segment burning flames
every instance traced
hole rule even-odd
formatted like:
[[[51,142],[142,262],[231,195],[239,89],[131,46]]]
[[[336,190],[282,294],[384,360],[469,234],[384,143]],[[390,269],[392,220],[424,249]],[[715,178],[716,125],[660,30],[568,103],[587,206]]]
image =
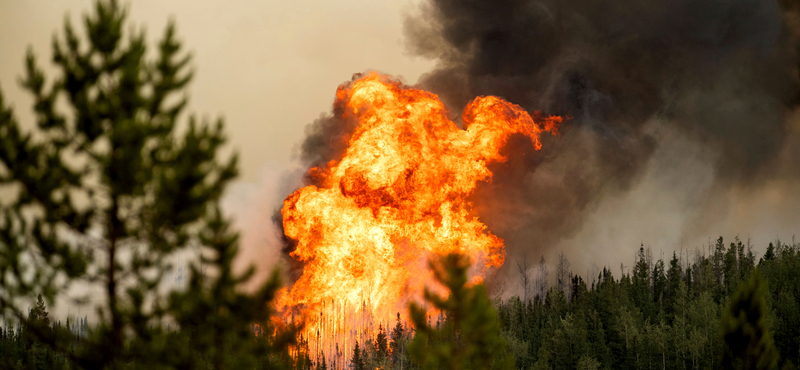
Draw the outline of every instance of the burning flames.
[[[467,200],[479,181],[492,181],[487,164],[506,160],[499,154],[511,134],[527,135],[536,149],[542,147],[539,138],[544,131],[556,132],[560,117],[543,117],[537,113],[530,115],[520,107],[497,97],[478,97],[467,106],[462,116],[465,130],[448,119],[445,107],[435,94],[405,86],[389,77],[371,73],[339,87],[336,96],[336,105],[344,107],[343,119],[356,119],[358,124],[341,161],[332,161],[323,168],[312,168],[309,173],[322,185],[303,187],[285,199],[282,212],[285,235],[298,242],[292,256],[305,263],[302,275],[291,288],[282,292],[278,302],[285,310],[298,309],[303,312],[310,330],[333,332],[351,330],[355,316],[362,325],[374,318],[384,322],[397,312],[405,312],[408,302],[419,298],[430,277],[426,262],[431,255],[458,252],[467,255],[477,266],[474,279],[480,281],[490,270],[502,266],[505,256],[503,240],[488,231],[482,222],[471,214],[471,203]]]

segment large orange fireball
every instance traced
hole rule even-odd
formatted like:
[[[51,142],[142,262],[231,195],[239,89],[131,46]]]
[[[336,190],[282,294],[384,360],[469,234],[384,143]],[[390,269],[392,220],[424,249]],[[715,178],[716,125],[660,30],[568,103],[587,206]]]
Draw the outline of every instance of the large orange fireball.
[[[536,149],[542,147],[538,136],[545,131],[555,132],[561,118],[530,115],[522,108],[495,96],[479,97],[468,104],[462,116],[465,130],[448,119],[446,107],[433,93],[405,86],[389,77],[371,73],[339,87],[336,95],[337,105],[345,107],[342,118],[357,120],[358,125],[349,140],[349,145],[341,160],[310,171],[319,179],[320,186],[305,186],[285,199],[282,211],[285,234],[298,243],[292,255],[304,263],[303,275],[279,299],[284,308],[300,308],[309,320],[310,327],[319,330],[322,324],[313,322],[328,310],[363,317],[367,314],[382,321],[397,312],[404,312],[407,302],[418,298],[430,274],[425,263],[431,255],[456,251],[468,255],[478,266],[474,274],[479,280],[491,269],[501,266],[505,260],[504,241],[491,233],[477,217],[470,216],[471,204],[466,198],[475,190],[477,181],[490,181],[492,174],[487,168],[487,164],[506,160],[499,154],[510,135],[517,133],[527,135]],[[340,330],[351,330],[345,322],[339,322]]]

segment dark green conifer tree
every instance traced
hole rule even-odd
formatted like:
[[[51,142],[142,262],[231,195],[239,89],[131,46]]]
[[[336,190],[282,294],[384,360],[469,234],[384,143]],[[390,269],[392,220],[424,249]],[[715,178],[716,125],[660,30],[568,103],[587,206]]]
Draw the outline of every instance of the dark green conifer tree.
[[[675,252],[673,252],[673,256],[670,261],[667,273],[667,298],[665,306],[666,317],[668,323],[672,323],[674,316],[674,310],[676,301],[676,297],[682,278],[682,270],[679,261]]]
[[[406,352],[407,340],[405,331],[400,318],[400,314],[398,311],[396,318],[396,323],[391,333],[391,340],[389,344],[391,351],[391,358],[392,366],[397,369],[403,369],[407,366],[406,359]]]
[[[664,312],[666,295],[667,293],[667,280],[664,261],[660,259],[654,264],[651,280],[652,282],[653,299],[656,306],[654,312],[660,316]],[[651,319],[656,319],[655,317],[651,317]]]
[[[724,345],[722,360],[722,364],[725,369],[772,369],[777,368],[778,356],[772,337],[767,325],[767,290],[760,271],[755,271],[748,281],[742,283],[731,298],[727,307],[723,312],[720,324]]]
[[[759,264],[760,265],[766,261],[774,260],[775,256],[775,248],[773,244],[774,243],[769,243],[769,244],[765,253],[763,257],[760,259]]]
[[[633,289],[631,297],[637,308],[647,317],[653,317],[654,314],[653,293],[651,289],[651,279],[650,266],[645,249],[642,245],[638,252],[636,261],[630,281]],[[625,276],[622,276],[621,282],[625,282]]]
[[[45,303],[41,294],[38,294],[36,304],[34,308],[30,312],[28,318],[29,323],[44,327],[49,326],[50,322],[48,317],[49,313],[47,312]]]
[[[446,288],[449,294],[446,298],[439,296],[426,289],[424,297],[432,306],[446,315],[446,322],[440,327],[433,327],[427,323],[427,311],[413,302],[410,307],[410,315],[415,328],[415,335],[410,347],[411,357],[424,369],[512,369],[514,364],[514,357],[506,351],[506,342],[500,335],[500,322],[483,285],[467,286],[467,273],[470,263],[467,257],[457,254],[450,254],[430,263],[436,281]]]
[[[723,278],[726,296],[732,294],[737,288],[740,278],[738,258],[738,250],[737,244],[732,242],[724,255],[723,262],[723,268],[724,276]],[[737,236],[735,240],[740,246],[742,241],[739,241]]]
[[[365,370],[365,365],[359,345],[359,341],[356,341],[353,351],[353,355],[351,359],[351,365],[352,369],[357,370]]]
[[[383,363],[388,357],[388,346],[387,337],[382,325],[383,324],[379,324],[379,330],[376,336],[375,343],[375,351],[378,363]]]
[[[49,315],[47,311],[46,305],[41,294],[39,294],[34,307],[30,311],[23,327],[22,338],[25,342],[23,347],[27,350],[28,356],[22,357],[23,363],[26,367],[37,369],[46,369],[49,362],[47,350],[39,343],[37,343],[37,335],[47,335],[51,331]]]
[[[254,357],[275,352],[291,335],[267,331],[270,341],[253,341],[252,323],[268,323],[268,305],[278,287],[277,274],[250,296],[237,288],[253,277],[253,270],[237,275],[231,269],[237,250],[237,235],[218,209],[224,187],[237,175],[237,155],[221,161],[218,155],[225,141],[222,119],[213,123],[184,117],[187,100],[186,86],[191,80],[190,58],[176,38],[174,24],[169,24],[154,53],[148,53],[144,31],[126,25],[127,10],[114,0],[99,0],[83,21],[85,36],[76,31],[67,19],[62,36],[53,38],[54,79],[47,80],[32,51],[28,52],[22,86],[33,96],[37,124],[31,132],[24,132],[0,95],[0,186],[12,189],[13,198],[0,207],[0,315],[18,318],[28,331],[34,331],[39,342],[65,355],[86,368],[108,368],[156,366],[230,368],[255,364]],[[76,285],[98,288],[103,296],[92,299],[99,314],[96,328],[77,336],[66,330],[47,332],[28,323],[17,302],[40,295],[48,302]],[[189,287],[168,297],[159,291],[177,252],[198,254],[205,249],[213,273],[204,278],[195,263]],[[163,318],[175,319],[181,330],[171,332],[161,325]],[[76,340],[81,340],[81,350],[73,352],[69,346]],[[90,299],[83,295],[78,302]]]

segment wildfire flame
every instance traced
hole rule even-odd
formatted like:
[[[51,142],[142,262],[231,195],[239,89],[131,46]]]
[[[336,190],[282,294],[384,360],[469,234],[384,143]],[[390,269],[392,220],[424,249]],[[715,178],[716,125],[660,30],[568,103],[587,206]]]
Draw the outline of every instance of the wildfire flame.
[[[431,276],[425,261],[432,255],[459,251],[478,264],[474,279],[480,280],[492,269],[503,265],[505,256],[503,240],[491,233],[477,217],[471,216],[471,203],[467,200],[479,181],[491,181],[490,163],[506,161],[500,152],[510,135],[519,133],[528,137],[537,151],[541,146],[539,135],[546,131],[556,133],[560,117],[543,117],[537,112],[532,116],[520,107],[494,96],[478,97],[468,104],[462,116],[464,130],[448,119],[445,105],[433,93],[405,86],[388,76],[371,73],[340,86],[336,94],[336,105],[344,108],[343,119],[356,119],[358,123],[342,159],[308,171],[321,185],[300,188],[285,200],[282,211],[285,235],[298,243],[291,256],[305,263],[301,277],[279,297],[279,305],[286,309],[299,307],[310,320],[310,329],[319,331],[322,324],[312,322],[332,307],[341,315],[346,311],[360,315],[368,314],[381,320],[393,317],[394,312],[405,312],[407,301],[417,299]],[[341,319],[333,330],[351,330]]]

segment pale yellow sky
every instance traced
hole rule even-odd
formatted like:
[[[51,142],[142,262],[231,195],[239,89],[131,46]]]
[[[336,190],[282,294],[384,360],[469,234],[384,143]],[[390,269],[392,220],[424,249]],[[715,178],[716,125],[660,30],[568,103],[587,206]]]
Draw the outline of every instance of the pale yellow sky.
[[[189,89],[191,96],[190,111],[211,117],[224,115],[231,143],[241,154],[241,181],[255,182],[264,166],[284,168],[302,139],[305,125],[330,108],[336,87],[356,73],[372,69],[399,76],[413,84],[422,73],[431,69],[432,62],[409,56],[404,50],[402,31],[403,14],[413,9],[411,0],[370,1],[364,0],[324,1],[316,0],[254,0],[227,2],[207,0],[138,0],[121,2],[129,5],[129,20],[139,26],[145,26],[149,38],[154,41],[160,37],[169,18],[175,18],[179,37],[194,55],[195,78]],[[94,0],[1,0],[0,8],[0,86],[24,125],[32,125],[31,100],[19,87],[17,80],[23,71],[23,60],[26,48],[31,45],[44,65],[49,63],[52,35],[63,28],[65,14],[69,14],[75,26],[81,25],[82,15],[90,10]]]

